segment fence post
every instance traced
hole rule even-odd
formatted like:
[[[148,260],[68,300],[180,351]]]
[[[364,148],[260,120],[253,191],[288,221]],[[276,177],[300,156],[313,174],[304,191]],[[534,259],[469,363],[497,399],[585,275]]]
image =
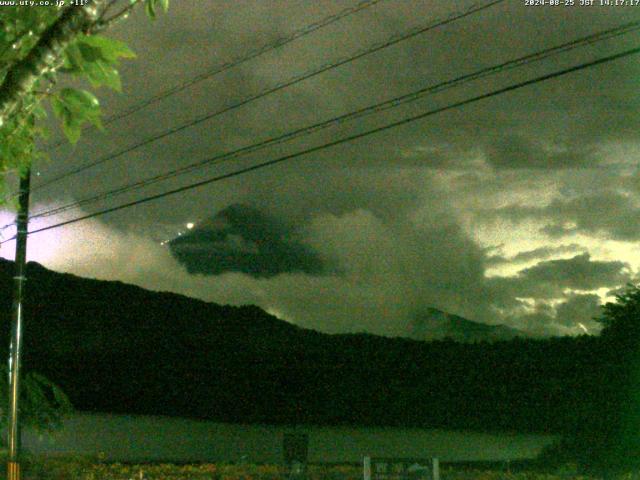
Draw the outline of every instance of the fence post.
[[[366,455],[363,459],[363,480],[371,480],[371,457],[367,456]]]

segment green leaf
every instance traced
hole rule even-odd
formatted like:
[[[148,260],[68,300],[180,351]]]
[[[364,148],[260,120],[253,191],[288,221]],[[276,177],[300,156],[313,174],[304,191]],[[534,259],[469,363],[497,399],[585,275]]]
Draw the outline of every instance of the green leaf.
[[[59,97],[55,95],[50,98],[50,101],[51,105],[55,116],[61,119],[64,114],[64,110],[65,108]]]
[[[104,85],[121,92],[121,82],[118,72],[114,66],[118,64],[118,58],[136,56],[123,42],[100,36],[82,36],[79,41],[67,48],[65,52],[65,63],[63,67],[64,71],[79,76],[84,76],[95,88]]]
[[[99,35],[94,35],[88,36],[84,35],[79,39],[78,43],[99,50],[99,58],[113,65],[118,65],[118,58],[135,58],[135,54],[124,42],[111,38]]]
[[[80,90],[69,88],[65,88],[60,91],[60,96],[62,101],[76,111],[86,111],[94,109],[99,109],[99,101],[92,93],[85,90]]]
[[[153,20],[155,20],[156,16],[156,0],[147,0],[145,5],[145,9],[148,16]]]
[[[70,73],[81,73],[83,70],[83,66],[84,62],[82,54],[77,43],[69,45],[65,50],[64,55],[64,63],[63,67]]]
[[[79,140],[81,132],[81,126],[79,122],[75,121],[71,112],[58,97],[55,96],[51,98],[51,103],[54,113],[62,122],[63,131],[65,135],[72,144],[75,144]]]
[[[99,48],[90,45],[84,42],[78,42],[78,48],[81,54],[84,61],[89,62],[95,62],[99,60],[107,60],[102,54],[102,50]]]
[[[47,113],[41,103],[39,103],[33,107],[32,112],[32,113],[36,119],[44,119],[47,117]]]
[[[121,83],[118,71],[110,65],[103,62],[97,62],[90,64],[85,65],[85,75],[92,85],[96,87],[103,85],[107,86],[117,91],[121,91]]]
[[[100,106],[96,97],[91,92],[69,88],[65,88],[51,98],[51,104],[55,115],[62,120],[63,131],[71,143],[75,144],[79,140],[83,123],[89,122],[101,129],[103,127],[100,120],[101,114]]]
[[[158,0],[162,9],[163,9],[164,13],[167,13],[169,8],[169,0]]]

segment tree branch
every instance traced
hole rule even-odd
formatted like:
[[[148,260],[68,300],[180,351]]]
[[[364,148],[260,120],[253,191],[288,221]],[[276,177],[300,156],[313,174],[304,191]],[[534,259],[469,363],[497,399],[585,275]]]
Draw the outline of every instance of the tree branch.
[[[97,20],[100,9],[108,0],[93,0],[82,6],[68,6],[56,22],[44,31],[40,39],[24,58],[11,66],[4,80],[0,86],[0,128],[8,118],[19,110],[22,98],[33,89],[38,79],[46,72],[55,69],[56,62],[61,58],[66,48],[78,34],[89,30]]]
[[[107,4],[103,8],[101,13],[96,21],[96,23],[100,23],[106,16],[110,9],[116,4],[118,0],[109,0]]]
[[[132,0],[129,5],[107,19],[100,18],[91,29],[91,33],[99,33],[117,23],[122,20],[126,19],[130,14],[134,8],[141,4],[143,0]]]

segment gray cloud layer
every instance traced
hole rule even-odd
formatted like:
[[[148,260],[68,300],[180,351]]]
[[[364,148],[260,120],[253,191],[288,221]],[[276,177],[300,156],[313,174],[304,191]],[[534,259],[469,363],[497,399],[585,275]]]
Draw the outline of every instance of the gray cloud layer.
[[[509,293],[509,297],[548,298],[558,298],[563,296],[563,292],[567,289],[587,291],[594,290],[611,285],[623,284],[630,279],[629,266],[622,262],[593,261],[587,252],[569,259],[564,259],[543,261],[532,267],[521,270],[515,277],[495,277],[488,280],[498,290]]]
[[[402,333],[414,313],[431,306],[478,321],[511,323],[538,332],[574,332],[569,328],[592,314],[596,299],[589,292],[576,296],[569,289],[615,288],[629,278],[628,258],[602,260],[591,249],[611,239],[637,242],[638,184],[634,166],[640,154],[640,97],[637,92],[640,64],[634,58],[598,67],[428,118],[424,121],[104,218],[104,223],[91,223],[98,238],[112,245],[104,251],[93,241],[78,246],[77,257],[47,260],[58,268],[103,276],[104,267],[91,248],[110,258],[109,276],[224,302],[259,304],[299,324],[330,331],[366,330],[389,334]],[[505,2],[498,7],[451,24],[194,127],[36,195],[42,204],[77,198],[156,174],[407,92],[640,17],[640,10],[620,8],[527,8],[520,2]],[[386,0],[378,5],[291,45],[199,84],[131,117],[103,133],[91,133],[74,149],[58,149],[42,171],[44,179],[70,167],[68,159],[91,159],[231,103],[321,64],[328,63],[399,32],[470,7],[471,1]],[[347,1],[241,1],[177,0],[170,13],[153,24],[136,15],[115,33],[130,43],[140,57],[122,67],[126,95],[102,94],[105,111],[113,112],[267,42],[354,3]],[[257,278],[231,271],[212,278],[190,275],[157,244],[188,221],[201,221],[239,202],[292,227],[282,247],[298,241],[338,268],[330,275],[320,276],[282,269],[272,278]],[[218,165],[143,191],[150,194],[315,145],[636,45],[637,35],[614,39],[458,88],[377,116],[338,126],[235,162]],[[154,271],[143,278],[117,256],[138,262],[118,246],[125,240],[133,242],[143,270]],[[513,277],[485,277],[487,267],[516,266],[541,260]],[[243,235],[226,237],[226,247],[255,254],[256,246]],[[486,247],[502,243],[509,246],[507,259],[487,258]],[[536,298],[537,306],[527,306],[520,298]],[[577,241],[575,234],[585,235],[592,243]],[[583,252],[569,259],[557,258]]]
[[[512,205],[496,211],[495,214],[519,221],[532,218],[544,220],[548,222],[543,230],[552,237],[559,237],[576,232],[620,240],[632,241],[640,239],[640,226],[635,220],[640,214],[640,207],[637,200],[625,192],[617,192],[609,191],[596,194],[585,194],[578,197],[566,199],[555,199],[548,205],[539,207]]]
[[[170,241],[168,245],[175,258],[186,267],[188,272],[196,274],[215,275],[227,272],[242,272],[257,277],[271,277],[282,273],[301,272],[311,274],[320,274],[327,269],[314,251],[295,240],[295,232],[291,227],[259,211],[240,204],[233,204],[221,211],[211,219],[194,226],[189,230]]]
[[[517,263],[523,263],[535,260],[544,260],[554,256],[569,253],[574,253],[583,249],[577,244],[569,244],[555,247],[542,247],[527,251],[520,252],[513,256],[508,258],[501,255],[493,255],[487,258],[487,264],[494,265]]]

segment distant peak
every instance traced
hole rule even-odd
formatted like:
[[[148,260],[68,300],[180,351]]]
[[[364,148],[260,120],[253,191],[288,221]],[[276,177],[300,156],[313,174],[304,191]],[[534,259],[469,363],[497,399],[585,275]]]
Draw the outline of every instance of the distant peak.
[[[466,342],[494,341],[511,339],[517,336],[523,336],[523,332],[503,325],[491,325],[473,321],[457,315],[451,314],[433,307],[428,307],[415,315],[409,327],[408,335],[411,339],[426,341],[450,338],[457,341]]]

